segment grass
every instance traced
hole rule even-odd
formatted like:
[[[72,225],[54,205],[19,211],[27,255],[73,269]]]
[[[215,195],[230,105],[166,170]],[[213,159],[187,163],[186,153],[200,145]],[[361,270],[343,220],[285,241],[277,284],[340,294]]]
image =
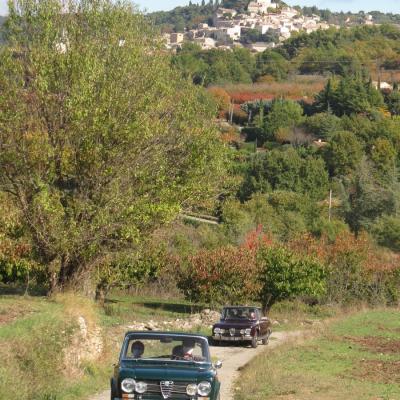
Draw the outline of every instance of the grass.
[[[72,375],[65,364],[65,353],[69,351],[73,335],[77,328],[76,322],[78,315],[84,317],[89,327],[96,324],[97,308],[87,301],[76,296],[62,296],[50,301],[44,297],[33,297],[14,295],[0,295],[0,357],[2,361],[0,365],[0,399],[6,399],[17,398],[21,400],[68,400],[84,398],[93,391],[93,387],[99,387],[107,382],[111,371],[110,367],[111,363],[108,348],[104,354],[104,363],[99,363],[100,367],[89,363],[82,364]],[[15,382],[28,383],[16,385]]]
[[[192,314],[200,311],[206,307],[201,305],[197,305],[181,299],[163,299],[152,297],[145,297],[132,295],[128,295],[123,293],[113,293],[108,297],[104,306],[103,324],[107,325],[111,325],[127,323],[134,321],[140,322],[149,320],[160,321],[167,319],[185,318]]]
[[[378,310],[374,311],[363,311],[332,323],[315,339],[290,344],[259,356],[243,370],[240,382],[246,382],[245,386],[239,384],[235,397],[236,400],[259,400],[263,399],[310,400],[329,399],[364,400],[376,399],[389,400],[400,399],[400,364],[398,355],[400,350],[400,319],[398,310]],[[247,391],[251,387],[251,392]]]

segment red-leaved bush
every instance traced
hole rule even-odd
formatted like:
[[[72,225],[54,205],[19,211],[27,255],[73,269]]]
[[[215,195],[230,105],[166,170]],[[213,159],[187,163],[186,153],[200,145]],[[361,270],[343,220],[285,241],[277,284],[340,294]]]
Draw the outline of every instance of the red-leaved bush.
[[[178,286],[188,299],[197,302],[211,304],[218,304],[229,303],[233,304],[247,301],[255,298],[260,287],[257,281],[256,266],[256,252],[251,249],[230,246],[219,248],[215,250],[202,250],[184,260],[180,260],[178,270]]]

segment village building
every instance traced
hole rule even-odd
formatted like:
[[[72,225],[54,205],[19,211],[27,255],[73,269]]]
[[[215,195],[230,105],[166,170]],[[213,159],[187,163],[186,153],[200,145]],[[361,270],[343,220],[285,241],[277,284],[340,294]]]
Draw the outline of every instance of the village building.
[[[212,26],[206,23],[201,23],[194,29],[189,30],[184,33],[173,33],[164,36],[167,48],[175,49],[181,46],[184,41],[189,41],[194,42],[200,45],[202,49],[218,48],[223,49],[241,46],[246,43],[242,40],[243,35],[250,30],[257,30],[262,36],[270,33],[276,36],[276,43],[260,42],[245,45],[255,52],[260,52],[277,45],[289,38],[295,32],[305,32],[310,33],[315,31],[328,29],[334,26],[322,21],[319,15],[303,16],[294,8],[287,6],[280,8],[271,0],[254,0],[249,2],[247,12],[239,13],[237,10],[220,7],[214,12]],[[365,21],[366,24],[373,24],[373,16],[367,15]]]

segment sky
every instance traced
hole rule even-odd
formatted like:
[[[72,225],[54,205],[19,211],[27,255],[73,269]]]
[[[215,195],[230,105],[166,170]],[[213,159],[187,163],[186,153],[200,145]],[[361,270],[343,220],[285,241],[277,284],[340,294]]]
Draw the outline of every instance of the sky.
[[[400,13],[400,0],[318,0],[285,0],[288,4],[293,5],[310,6],[315,5],[320,8],[328,8],[334,11],[360,11],[358,10],[368,11],[379,10],[377,11]],[[134,2],[138,4],[142,10],[146,9],[147,11],[164,10],[169,10],[180,5],[187,5],[190,0],[134,0]],[[0,15],[5,15],[7,11],[7,0],[0,0]]]

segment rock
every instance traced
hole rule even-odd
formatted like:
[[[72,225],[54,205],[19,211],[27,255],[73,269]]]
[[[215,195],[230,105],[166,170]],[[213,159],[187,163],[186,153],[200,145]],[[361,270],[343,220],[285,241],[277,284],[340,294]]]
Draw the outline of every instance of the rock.
[[[87,326],[85,319],[81,316],[78,318],[78,322],[80,333],[84,339],[85,337],[86,339],[88,333]]]

